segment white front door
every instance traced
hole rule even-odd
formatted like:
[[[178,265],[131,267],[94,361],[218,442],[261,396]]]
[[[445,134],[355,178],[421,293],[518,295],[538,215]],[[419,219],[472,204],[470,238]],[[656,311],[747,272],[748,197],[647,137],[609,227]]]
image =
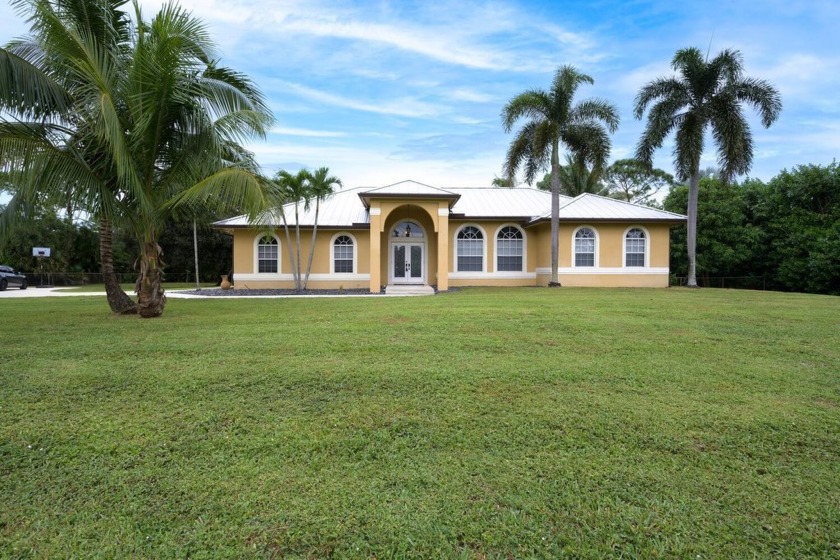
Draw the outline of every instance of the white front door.
[[[420,243],[393,243],[391,246],[391,282],[395,284],[425,284],[424,244]]]

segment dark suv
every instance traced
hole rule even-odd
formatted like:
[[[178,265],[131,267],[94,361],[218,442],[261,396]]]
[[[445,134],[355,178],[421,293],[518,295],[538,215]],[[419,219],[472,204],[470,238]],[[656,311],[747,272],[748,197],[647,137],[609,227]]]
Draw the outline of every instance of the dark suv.
[[[14,286],[20,287],[20,289],[25,290],[28,286],[26,277],[24,275],[17,272],[12,268],[6,265],[0,265],[0,291],[4,291],[7,287]]]

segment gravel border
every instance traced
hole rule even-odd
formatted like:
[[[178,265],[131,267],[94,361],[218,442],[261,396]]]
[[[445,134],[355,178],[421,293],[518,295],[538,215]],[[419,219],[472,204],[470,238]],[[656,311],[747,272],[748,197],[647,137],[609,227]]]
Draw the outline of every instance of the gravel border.
[[[178,293],[187,295],[217,297],[226,297],[269,296],[305,296],[309,297],[326,296],[357,295],[375,296],[376,295],[384,295],[384,293],[372,293],[367,289],[309,289],[300,291],[293,289],[237,289],[223,290],[219,288],[211,288],[207,289],[184,291],[179,289]]]

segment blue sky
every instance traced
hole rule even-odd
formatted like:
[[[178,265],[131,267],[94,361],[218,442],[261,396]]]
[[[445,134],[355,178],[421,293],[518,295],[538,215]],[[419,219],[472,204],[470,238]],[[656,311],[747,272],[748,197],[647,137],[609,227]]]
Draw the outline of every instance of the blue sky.
[[[283,168],[328,166],[348,187],[384,185],[408,178],[441,187],[488,186],[500,169],[512,134],[504,134],[498,115],[506,100],[531,87],[547,88],[557,66],[569,63],[595,78],[595,85],[581,87],[578,99],[601,97],[619,106],[622,122],[613,139],[612,160],[631,156],[644,124],[632,117],[633,98],[646,81],[670,74],[669,63],[676,49],[693,46],[717,52],[727,47],[742,51],[748,75],[769,80],[781,91],[784,107],[780,120],[766,131],[750,109],[756,153],[751,175],[767,181],[782,169],[805,163],[828,164],[840,151],[840,1],[713,1],[474,2],[467,0],[420,2],[184,0],[181,4],[203,20],[220,47],[225,64],[250,75],[265,92],[278,122],[266,141],[249,145],[267,174]],[[5,3],[0,8],[0,42],[26,33],[26,23]],[[655,165],[673,173],[670,139],[657,154]],[[141,0],[147,18],[159,8],[160,2]],[[702,165],[715,165],[716,157],[709,142]]]

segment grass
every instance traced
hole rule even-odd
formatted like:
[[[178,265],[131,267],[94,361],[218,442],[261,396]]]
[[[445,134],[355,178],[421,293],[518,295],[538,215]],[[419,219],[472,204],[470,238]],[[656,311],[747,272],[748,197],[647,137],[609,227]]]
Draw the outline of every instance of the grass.
[[[840,553],[840,297],[719,290],[533,289],[471,289],[425,298],[222,300],[171,300],[159,321],[109,316],[104,298],[19,299],[0,302],[6,324],[0,390],[0,553],[4,557],[288,558],[365,557],[501,558],[518,557],[836,558]]]
[[[81,292],[105,292],[105,288],[104,284],[87,284],[85,285],[76,286],[65,288],[60,288],[64,291]],[[188,289],[194,289],[196,285],[194,282],[170,282],[162,284],[165,290]],[[135,283],[122,283],[121,286],[124,291],[130,295],[134,293]],[[210,283],[200,283],[201,288],[208,288],[217,286],[216,284]]]

